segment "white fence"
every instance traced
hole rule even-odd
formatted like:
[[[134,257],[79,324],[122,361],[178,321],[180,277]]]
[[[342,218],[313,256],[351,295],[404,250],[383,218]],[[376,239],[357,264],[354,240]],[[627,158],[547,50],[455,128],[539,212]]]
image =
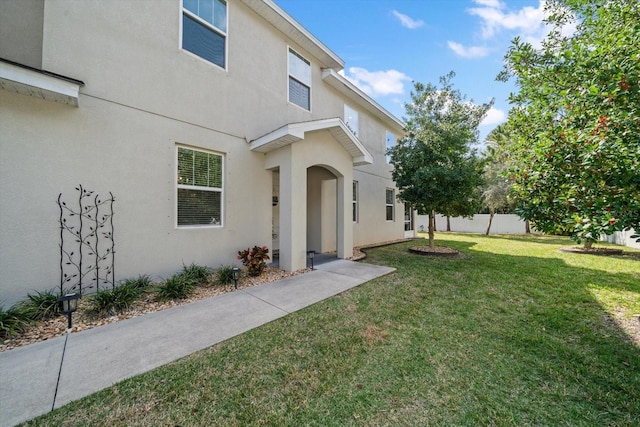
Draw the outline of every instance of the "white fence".
[[[495,234],[522,234],[526,233],[526,227],[525,222],[516,215],[512,214],[496,214],[493,219],[490,233]],[[489,222],[490,214],[477,214],[471,218],[455,217],[450,218],[451,231],[459,232],[480,233],[485,233]],[[447,217],[440,215],[436,215],[436,231],[447,231]],[[427,231],[428,229],[428,215],[418,215],[417,220],[417,229]]]
[[[640,249],[640,242],[636,242],[634,237],[632,240],[631,236],[635,234],[635,230],[631,229],[631,230],[619,232],[615,232],[613,235],[607,236],[601,236],[601,241],[617,244]]]
[[[522,234],[526,233],[526,226],[524,221],[516,215],[512,214],[496,214],[493,219],[490,234]],[[472,218],[454,217],[450,218],[451,231],[457,232],[480,233],[485,233],[488,225],[490,214],[476,214]],[[602,236],[601,241],[617,244],[640,249],[640,244],[629,236],[635,234],[634,229],[629,231],[617,232],[609,236]],[[428,215],[417,215],[417,231],[428,231]],[[447,231],[447,217],[440,215],[436,215],[436,230],[441,231]],[[532,229],[531,232],[536,234],[536,230]]]

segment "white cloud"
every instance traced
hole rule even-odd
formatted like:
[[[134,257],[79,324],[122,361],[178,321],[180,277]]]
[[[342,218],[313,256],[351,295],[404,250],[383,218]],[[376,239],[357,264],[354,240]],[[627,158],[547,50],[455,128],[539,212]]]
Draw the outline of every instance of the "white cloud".
[[[505,30],[510,32],[515,35],[519,35],[523,41],[531,43],[534,48],[540,48],[542,40],[552,29],[543,22],[546,16],[545,5],[546,7],[546,0],[539,0],[537,7],[527,6],[517,10],[507,10],[506,5],[498,0],[473,0],[479,7],[470,8],[466,11],[472,15],[478,16],[481,20],[482,34],[483,39],[491,39],[499,33]],[[563,35],[571,35],[575,30],[575,24],[567,24],[561,30]]]
[[[411,82],[411,78],[403,73],[393,69],[384,71],[369,71],[363,68],[357,67],[349,67],[349,74],[343,73],[346,78],[362,90],[368,95],[373,97],[394,94],[404,94],[404,82]]]
[[[494,107],[491,107],[487,114],[480,124],[480,126],[496,126],[506,121],[507,117],[506,113],[503,111]]]
[[[485,47],[479,46],[464,47],[462,44],[451,41],[448,41],[447,43],[450,49],[455,52],[459,56],[466,58],[481,58],[487,56],[489,53],[489,49]]]
[[[519,10],[515,11],[505,11],[505,5],[497,1],[489,0],[474,0],[480,7],[467,9],[469,13],[480,17],[482,21],[482,36],[486,39],[493,37],[496,33],[503,29],[517,31],[525,35],[533,35],[542,31],[543,25],[545,0],[540,0],[537,7],[526,6]]]
[[[402,26],[411,29],[415,29],[424,26],[424,20],[415,20],[410,17],[395,10],[393,10],[392,13],[394,17],[398,19]]]
[[[498,0],[475,0],[475,3],[484,6],[498,8],[503,7],[503,4]]]

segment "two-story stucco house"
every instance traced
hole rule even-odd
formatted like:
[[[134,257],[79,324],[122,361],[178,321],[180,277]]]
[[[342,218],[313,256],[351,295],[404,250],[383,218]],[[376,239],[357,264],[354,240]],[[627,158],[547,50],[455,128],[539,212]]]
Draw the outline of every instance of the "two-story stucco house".
[[[306,251],[335,252],[340,259],[350,257],[354,246],[398,239],[413,233],[412,217],[398,201],[384,150],[403,133],[403,123],[339,74],[345,65],[340,58],[271,0],[1,0],[0,5],[0,297],[4,305],[23,298],[27,292],[60,286],[60,208],[56,201],[60,193],[69,200],[80,185],[95,192],[115,196],[112,219],[116,280],[147,273],[155,278],[164,277],[191,263],[215,267],[236,262],[237,250],[264,244],[279,254],[279,267],[290,271],[306,267]]]

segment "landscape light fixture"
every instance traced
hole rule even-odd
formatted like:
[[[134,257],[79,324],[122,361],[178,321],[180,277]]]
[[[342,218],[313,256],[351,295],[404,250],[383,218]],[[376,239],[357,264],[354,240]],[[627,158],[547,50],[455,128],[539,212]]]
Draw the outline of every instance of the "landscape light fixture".
[[[239,279],[240,270],[238,267],[234,267],[233,269],[232,267],[232,276],[234,281],[235,287],[236,290],[237,288],[237,283]]]
[[[58,301],[61,303],[61,309],[62,313],[67,315],[68,322],[68,326],[67,330],[70,331],[72,327],[72,313],[77,310],[78,299],[82,296],[78,293],[74,293],[72,294],[67,294],[60,297]]]
[[[316,252],[313,250],[311,250],[307,252],[307,255],[311,262],[311,270],[314,270],[314,259]]]

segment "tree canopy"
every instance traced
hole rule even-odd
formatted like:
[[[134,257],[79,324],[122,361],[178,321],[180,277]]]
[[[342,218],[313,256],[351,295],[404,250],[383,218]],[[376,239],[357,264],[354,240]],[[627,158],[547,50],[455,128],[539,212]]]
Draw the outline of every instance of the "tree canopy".
[[[506,67],[499,77],[506,80],[513,77],[520,90],[509,98],[514,107],[509,113],[509,123],[515,134],[512,150],[515,163],[511,174],[513,193],[519,201],[519,214],[532,222],[537,229],[547,232],[563,231],[589,246],[602,235],[629,228],[640,229],[640,4],[635,0],[547,0],[548,24],[555,26],[539,48],[518,39],[514,40],[505,58]],[[561,26],[573,21],[577,26],[575,32],[567,37],[562,35]]]
[[[417,210],[419,214],[430,214],[429,236],[430,244],[433,247],[433,216],[436,211],[443,214],[468,216],[476,212],[479,202],[477,189],[481,183],[482,163],[472,145],[478,140],[478,125],[491,106],[492,102],[479,105],[474,104],[453,87],[452,80],[455,74],[452,72],[440,78],[440,86],[415,82],[411,95],[411,102],[405,105],[406,115],[406,136],[398,141],[396,145],[389,149],[390,163],[394,166],[392,176],[399,190],[398,198]]]

